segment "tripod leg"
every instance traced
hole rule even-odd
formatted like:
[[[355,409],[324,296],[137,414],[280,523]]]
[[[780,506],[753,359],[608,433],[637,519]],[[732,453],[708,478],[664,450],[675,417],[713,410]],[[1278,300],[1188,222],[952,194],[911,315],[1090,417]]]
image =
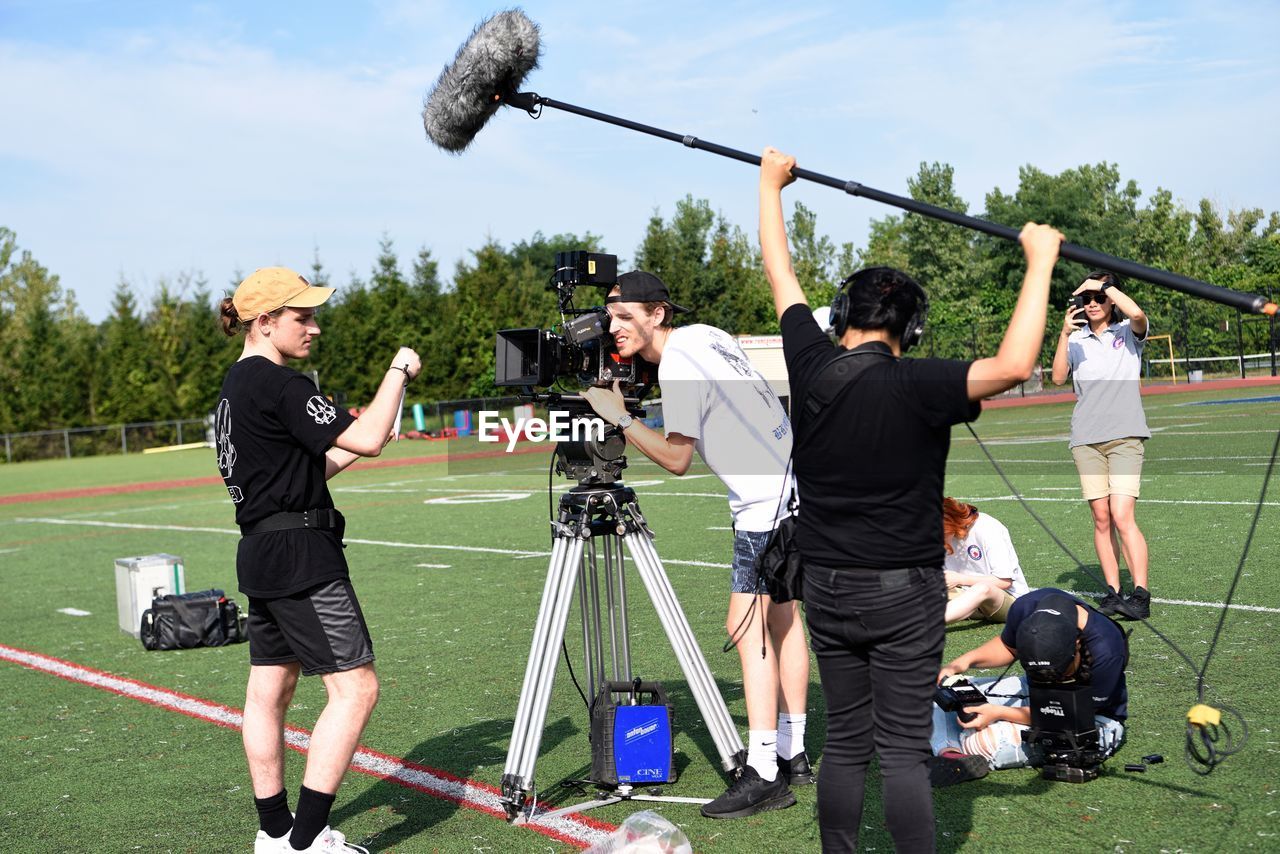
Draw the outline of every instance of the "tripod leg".
[[[622,658],[622,671],[621,680],[631,681],[633,677],[631,661],[629,628],[627,604],[625,566],[623,556],[623,545],[621,539],[613,536],[610,543],[610,548],[613,556],[612,568],[616,575],[616,580],[618,595],[619,624],[620,628],[620,642]]]
[[[613,681],[621,681],[625,678],[620,672],[620,646],[619,633],[621,628],[619,624],[615,586],[616,578],[613,565],[614,545],[611,537],[605,537],[601,544],[604,560],[603,571],[610,646],[611,667],[609,679]],[[597,557],[593,541],[592,558]]]
[[[581,562],[584,542],[581,538],[556,536],[517,709],[502,782],[503,801],[509,818],[514,818],[522,808],[527,793],[532,789],[533,773],[540,745],[559,652]]]
[[[591,618],[591,630],[594,641],[593,650],[594,654],[593,669],[602,682],[606,677],[607,671],[603,646],[599,580],[599,568],[596,552],[596,541],[594,537],[585,541],[585,554],[582,561],[582,573],[587,582],[589,594],[588,608]],[[601,682],[597,682],[588,688],[594,694]]]
[[[717,749],[725,771],[732,771],[742,765],[744,747],[695,638],[647,533],[643,530],[631,530],[623,539],[645,585]]]
[[[595,692],[603,678],[603,674],[599,674],[596,670],[597,655],[595,651],[596,647],[599,643],[599,638],[592,635],[591,628],[590,611],[591,607],[590,603],[589,572],[580,572],[578,580],[581,625],[583,638],[583,655],[585,684],[588,692]]]

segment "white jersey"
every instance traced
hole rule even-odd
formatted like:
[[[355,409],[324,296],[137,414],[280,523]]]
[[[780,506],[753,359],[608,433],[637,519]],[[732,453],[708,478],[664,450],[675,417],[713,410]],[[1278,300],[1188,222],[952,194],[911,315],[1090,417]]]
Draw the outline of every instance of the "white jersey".
[[[772,531],[778,519],[786,515],[786,501],[791,489],[783,484],[792,445],[791,423],[775,393],[730,335],[715,327],[699,324],[674,329],[667,338],[659,364],[659,381],[662,397],[665,434],[677,433],[694,440],[698,454],[727,487],[735,528],[744,531]]]
[[[950,543],[955,551],[945,557],[944,569],[954,572],[975,575],[987,575],[1012,581],[1008,592],[1016,598],[1028,592],[1029,588],[1020,565],[1007,528],[995,518],[985,513],[979,513],[976,521],[963,541]]]

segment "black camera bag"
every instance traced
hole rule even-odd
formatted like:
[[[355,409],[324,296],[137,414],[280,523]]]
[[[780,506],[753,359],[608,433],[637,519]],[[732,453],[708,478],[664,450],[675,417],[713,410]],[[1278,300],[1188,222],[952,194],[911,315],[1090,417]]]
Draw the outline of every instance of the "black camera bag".
[[[794,539],[798,521],[794,513],[779,521],[756,560],[756,570],[772,600],[777,603],[802,600],[804,571],[798,546]]]
[[[140,638],[146,650],[166,650],[221,646],[248,640],[238,606],[224,595],[223,590],[211,589],[205,591],[156,597],[141,617]]]

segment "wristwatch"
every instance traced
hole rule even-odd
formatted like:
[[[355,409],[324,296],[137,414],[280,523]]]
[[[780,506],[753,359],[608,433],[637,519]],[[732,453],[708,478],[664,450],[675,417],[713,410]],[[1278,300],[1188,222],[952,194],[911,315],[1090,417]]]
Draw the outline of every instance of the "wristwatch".
[[[629,414],[624,414],[617,420],[617,425],[620,430],[624,431],[631,426],[635,419]]]

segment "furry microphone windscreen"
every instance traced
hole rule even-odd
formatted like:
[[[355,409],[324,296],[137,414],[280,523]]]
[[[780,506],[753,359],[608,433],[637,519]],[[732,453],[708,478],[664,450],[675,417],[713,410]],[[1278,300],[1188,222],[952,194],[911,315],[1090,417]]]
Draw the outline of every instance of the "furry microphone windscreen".
[[[445,67],[425,102],[423,120],[427,136],[435,145],[451,153],[461,153],[502,103],[501,98],[516,92],[527,75],[537,66],[540,52],[538,27],[519,8],[499,13],[481,23],[459,50],[452,64]]]

